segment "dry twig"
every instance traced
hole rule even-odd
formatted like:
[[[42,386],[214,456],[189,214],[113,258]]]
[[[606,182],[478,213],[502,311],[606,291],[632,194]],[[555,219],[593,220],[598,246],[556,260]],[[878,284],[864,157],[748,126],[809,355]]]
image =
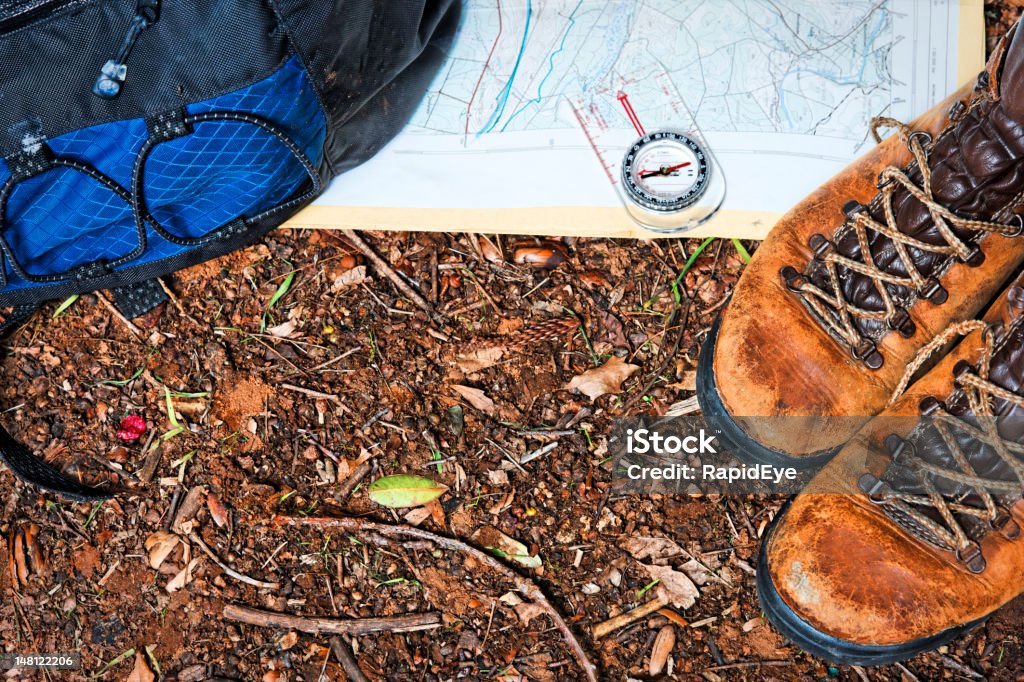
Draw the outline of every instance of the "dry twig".
[[[595,639],[600,639],[614,631],[653,614],[666,606],[666,602],[660,599],[654,599],[623,614],[616,616],[594,626],[593,631],[593,635]]]
[[[536,584],[506,566],[493,556],[461,541],[416,528],[375,522],[361,518],[339,517],[297,517],[277,516],[275,522],[293,526],[309,526],[323,528],[334,528],[353,533],[371,533],[388,539],[407,538],[430,541],[443,548],[469,555],[479,562],[488,566],[511,581],[521,593],[533,601],[547,613],[557,628],[590,682],[598,682],[596,668],[563,618]]]
[[[378,272],[386,277],[393,283],[403,296],[407,297],[432,318],[438,317],[431,304],[404,281],[398,273],[382,258],[353,230],[341,230],[342,234],[366,257]]]
[[[315,635],[323,634],[362,635],[384,632],[405,633],[432,629],[440,627],[440,613],[430,612],[391,617],[375,618],[344,619],[308,616],[296,616],[229,604],[224,607],[223,616],[227,619],[261,627],[269,627],[291,629]]]
[[[281,585],[276,582],[268,582],[255,579],[240,573],[231,568],[221,561],[212,550],[199,536],[197,533],[193,532],[188,535],[189,540],[195,543],[228,575],[240,581],[254,586],[261,589],[278,589]]]
[[[350,682],[371,682],[359,667],[348,644],[342,641],[341,637],[332,637],[330,640],[330,648],[341,665]]]

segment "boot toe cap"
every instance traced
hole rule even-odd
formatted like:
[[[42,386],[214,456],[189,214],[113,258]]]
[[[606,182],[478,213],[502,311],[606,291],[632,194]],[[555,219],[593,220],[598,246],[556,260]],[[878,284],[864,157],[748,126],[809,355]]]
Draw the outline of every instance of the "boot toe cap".
[[[807,495],[796,498],[783,518],[778,523],[764,549],[770,581],[778,596],[801,621],[825,636],[864,646],[896,646],[932,637],[969,621],[974,605],[960,603],[957,584],[967,576],[932,549],[921,545],[857,495]]]

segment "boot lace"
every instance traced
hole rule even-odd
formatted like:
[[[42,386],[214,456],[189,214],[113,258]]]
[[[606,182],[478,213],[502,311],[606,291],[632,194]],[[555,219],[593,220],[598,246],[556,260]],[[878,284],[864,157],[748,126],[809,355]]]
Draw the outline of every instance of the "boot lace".
[[[977,366],[961,360],[954,369],[958,389],[963,393],[969,409],[957,416],[943,403],[931,397],[922,401],[921,411],[940,436],[956,468],[942,466],[922,458],[911,441],[892,435],[886,442],[893,457],[893,465],[912,475],[924,493],[908,493],[895,488],[867,473],[861,478],[860,485],[872,501],[881,506],[891,518],[919,538],[952,552],[972,571],[980,573],[986,567],[979,545],[965,527],[966,519],[972,518],[1012,539],[1020,537],[1020,529],[998,497],[1024,496],[1024,445],[1007,439],[1000,434],[999,425],[1004,418],[997,416],[993,403],[1002,400],[1004,408],[1011,405],[1024,408],[1024,397],[999,386],[991,380],[991,364],[998,339],[1007,338],[1009,331],[999,336],[998,327],[974,320],[952,325],[922,350],[910,365],[890,401],[890,406],[902,392],[918,368],[938,349],[955,336],[968,334],[981,329],[984,343]],[[999,479],[981,475],[963,449],[964,436],[976,443],[989,447],[1012,474],[1014,480]],[[949,481],[971,490],[971,495],[960,494],[953,498],[939,491],[935,481]]]
[[[875,370],[882,365],[882,358],[871,341],[863,336],[855,324],[855,318],[887,322],[889,327],[909,337],[915,330],[902,301],[898,301],[890,291],[890,286],[904,287],[937,304],[944,302],[948,295],[937,279],[921,273],[908,249],[954,257],[972,264],[980,263],[983,258],[980,248],[957,235],[952,228],[1015,237],[1024,232],[1024,220],[1015,215],[1018,224],[1010,225],[960,216],[940,204],[933,195],[932,172],[928,162],[932,139],[930,133],[912,130],[908,125],[888,117],[877,117],[871,121],[871,134],[880,142],[879,128],[892,128],[910,151],[921,175],[920,185],[909,176],[909,168],[887,167],[878,175],[879,200],[885,220],[879,223],[859,202],[850,202],[844,209],[848,217],[835,234],[846,228],[852,229],[859,245],[859,259],[848,257],[838,252],[824,236],[815,233],[808,243],[815,252],[815,258],[823,263],[828,281],[827,289],[818,286],[791,266],[784,267],[781,273],[789,289],[800,296],[829,331],[851,347],[855,357]],[[926,207],[944,243],[932,244],[904,234],[898,226],[892,199],[899,186],[903,188]],[[860,307],[845,298],[841,284],[846,272],[855,272],[870,279],[883,304],[883,310],[872,310]],[[890,239],[905,276],[896,266],[884,270],[876,265],[869,239],[870,232]]]

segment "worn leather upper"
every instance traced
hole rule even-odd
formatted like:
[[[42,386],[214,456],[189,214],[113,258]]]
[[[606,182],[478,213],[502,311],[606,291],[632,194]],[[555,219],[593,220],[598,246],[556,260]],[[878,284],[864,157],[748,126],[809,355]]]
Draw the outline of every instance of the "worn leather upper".
[[[797,205],[774,228],[744,272],[722,317],[713,364],[719,397],[731,415],[845,416],[828,427],[809,430],[802,442],[760,430],[757,422],[750,422],[749,435],[766,446],[797,455],[830,449],[851,437],[851,416],[868,418],[882,409],[909,361],[921,347],[954,320],[974,318],[998,292],[1024,257],[1024,243],[995,233],[978,238],[986,259],[977,267],[944,257],[921,257],[920,266],[935,274],[950,296],[941,306],[906,294],[908,313],[916,328],[909,339],[887,329],[884,322],[861,323],[862,332],[872,335],[885,364],[873,371],[851,355],[850,347],[830,335],[799,297],[788,289],[779,272],[788,265],[813,274],[814,255],[807,241],[814,233],[832,236],[844,221],[844,206],[851,200],[870,206],[878,194],[877,177],[885,167],[906,167],[913,159],[904,142],[892,135]],[[992,55],[980,89],[969,83],[911,124],[913,129],[930,133],[937,140],[928,160],[932,168],[934,196],[968,217],[1007,218],[1024,188],[1024,42],[1018,31]],[[936,237],[928,215],[917,200],[896,192],[899,229],[927,241]],[[848,294],[866,306],[877,304],[871,282],[850,274],[843,282]],[[899,270],[889,239],[875,235],[873,250],[877,264]],[[836,245],[852,254],[858,247],[847,242],[841,229]],[[957,101],[957,122],[950,124],[949,112]]]
[[[973,572],[951,551],[941,549],[897,521],[859,489],[858,481],[868,470],[882,477],[892,461],[884,441],[901,423],[912,429],[917,420],[889,418],[893,415],[915,414],[923,398],[937,398],[951,405],[957,398],[954,369],[959,361],[977,364],[983,343],[981,332],[974,332],[906,392],[896,405],[869,423],[791,504],[765,546],[771,580],[782,599],[799,617],[822,632],[856,644],[893,645],[933,636],[949,629],[982,619],[1024,591],[1024,535],[1013,540],[990,528],[976,527],[974,533],[985,561],[984,571]],[[1004,338],[993,358],[991,379],[1003,387],[1019,393],[1024,387],[1024,327],[1018,319],[1011,335]],[[999,477],[997,462],[981,448],[973,448],[970,461],[980,472]],[[1024,500],[1019,495],[1009,502],[1011,517],[1024,527]],[[1012,320],[1003,299],[993,309],[993,319]],[[934,461],[943,460],[936,447],[931,454]],[[1024,442],[1024,434],[1015,435],[1016,442]]]

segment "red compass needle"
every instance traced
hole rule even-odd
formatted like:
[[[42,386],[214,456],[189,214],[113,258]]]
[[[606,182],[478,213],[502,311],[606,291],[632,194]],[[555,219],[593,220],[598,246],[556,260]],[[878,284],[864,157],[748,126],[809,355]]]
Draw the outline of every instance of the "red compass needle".
[[[639,178],[644,179],[660,175],[667,175],[680,169],[691,165],[691,162],[686,162],[670,167],[666,167],[653,171],[641,171]]]

